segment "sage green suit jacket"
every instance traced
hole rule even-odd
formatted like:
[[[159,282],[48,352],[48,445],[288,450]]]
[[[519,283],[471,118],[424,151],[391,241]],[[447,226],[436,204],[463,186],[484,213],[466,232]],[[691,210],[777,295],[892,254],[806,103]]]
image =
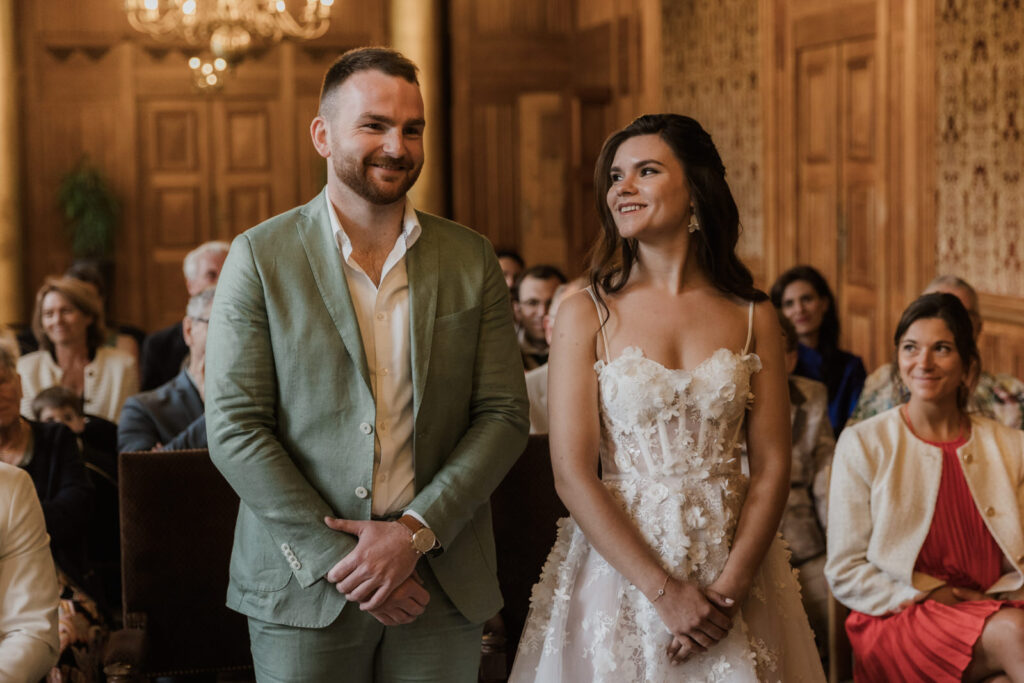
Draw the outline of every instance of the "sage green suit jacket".
[[[336,620],[346,601],[323,576],[356,545],[355,537],[328,529],[322,519],[328,515],[359,520],[370,519],[374,444],[375,406],[359,328],[329,220],[324,193],[312,201],[250,229],[235,239],[218,283],[208,335],[206,369],[206,410],[211,458],[241,498],[232,553],[227,605],[262,621],[302,627],[322,627]],[[482,236],[453,222],[418,212],[422,233],[406,254],[410,301],[416,495],[409,508],[423,516],[445,549],[428,562],[449,598],[470,621],[480,623],[501,609],[488,498],[524,448],[528,429],[524,375],[513,327],[507,289],[491,245]]]

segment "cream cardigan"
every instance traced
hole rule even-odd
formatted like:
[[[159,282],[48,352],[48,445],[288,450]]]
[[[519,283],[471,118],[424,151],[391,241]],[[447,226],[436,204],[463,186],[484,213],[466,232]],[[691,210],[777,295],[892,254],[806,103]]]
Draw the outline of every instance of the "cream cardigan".
[[[85,366],[84,389],[84,412],[117,423],[122,406],[127,397],[138,393],[138,374],[135,360],[129,353],[109,347],[100,347],[91,362]],[[45,389],[61,383],[63,371],[48,351],[40,350],[21,357],[18,361],[17,368],[22,380],[23,397],[21,411],[24,416],[32,417],[31,403],[36,394]]]
[[[843,431],[837,444],[831,476],[828,520],[826,577],[836,598],[847,607],[873,616],[897,610],[906,603],[923,600],[930,591],[944,584],[940,579],[914,571],[915,562],[930,527],[942,472],[942,450],[915,437],[901,418],[898,406]],[[970,491],[988,529],[1004,553],[1004,570],[1009,570],[984,592],[1013,599],[1024,599],[1024,516],[1024,433],[983,417],[972,416],[970,440],[956,451]]]

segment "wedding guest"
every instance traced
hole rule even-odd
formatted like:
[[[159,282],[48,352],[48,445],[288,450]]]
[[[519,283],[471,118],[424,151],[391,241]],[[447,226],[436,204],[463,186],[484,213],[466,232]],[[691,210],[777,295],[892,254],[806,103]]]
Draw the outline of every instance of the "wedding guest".
[[[175,378],[183,368],[189,350],[183,336],[183,324],[180,320],[174,324],[148,335],[143,343],[141,367],[141,390],[146,391],[154,389]],[[201,244],[186,255],[183,264],[186,289],[190,298],[216,284],[230,247],[226,241],[212,241]]]
[[[64,386],[83,398],[84,411],[115,423],[125,399],[136,392],[138,387],[137,366],[130,354],[104,345],[106,338],[102,305],[92,286],[73,278],[48,278],[37,294],[32,327],[41,348],[18,359],[18,372],[21,376],[24,395],[21,412],[26,415],[31,414],[31,400],[40,391],[54,385]]]
[[[525,268],[525,263],[522,257],[517,251],[510,249],[497,249],[496,253],[501,270],[506,283],[511,292],[514,288],[516,281]]]
[[[117,324],[106,319],[107,336],[105,344],[131,354],[138,365],[141,345],[145,336],[142,330],[132,326]],[[76,262],[64,273],[65,277],[73,278],[85,282],[93,287],[105,311],[107,301],[106,297],[107,293],[106,281],[99,269],[90,263],[84,262]]]
[[[800,265],[788,270],[777,279],[771,290],[771,301],[795,326],[800,343],[795,374],[823,382],[827,388],[829,400],[829,417],[835,436],[839,434],[858,400],[866,377],[866,372],[861,358],[838,348],[840,329],[834,296],[825,278],[812,266]]]
[[[37,683],[51,668],[58,658],[58,608],[59,590],[43,514],[30,477],[22,469],[0,462],[0,680],[11,683]],[[0,392],[8,391],[6,378],[0,384]],[[12,418],[18,417],[16,407]],[[5,416],[5,423],[9,424],[9,416]]]
[[[530,406],[530,434],[547,434],[549,425],[547,401],[548,383],[548,362],[526,373],[526,383]],[[549,310],[543,321],[546,342],[550,345],[553,338],[553,327],[558,308],[563,300],[585,288],[585,283],[580,280],[574,280],[570,282],[558,285],[554,292]]]
[[[215,289],[211,287],[195,295],[189,300],[182,326],[183,335],[189,350],[186,365],[175,378],[155,389],[128,398],[121,414],[118,433],[118,448],[119,452],[158,449],[178,450],[177,449],[207,448],[206,421],[204,411],[205,353],[208,327]]]
[[[519,340],[525,369],[529,370],[539,367],[548,361],[548,343],[545,337],[543,320],[549,311],[555,289],[566,282],[566,278],[560,270],[551,265],[535,265],[523,271],[515,285],[516,293],[514,307],[519,324]]]
[[[824,573],[826,554],[825,530],[827,519],[828,479],[835,443],[827,411],[828,407],[826,387],[820,382],[793,374],[798,360],[798,338],[793,324],[780,312],[778,317],[785,341],[785,358],[788,376],[792,433],[792,458],[789,493],[781,525],[781,532],[791,551],[791,564],[798,569],[802,600],[821,653],[827,652],[829,595]]]
[[[1024,429],[1024,381],[1007,374],[995,374],[982,370],[978,375],[976,384],[968,402],[967,411],[990,418],[1015,429]],[[907,401],[910,395],[908,389],[900,382],[891,364],[884,364],[869,375],[856,408],[846,423],[850,426]],[[925,289],[924,293],[944,292],[954,295],[963,303],[971,319],[973,336],[976,343],[982,331],[983,324],[979,309],[977,293],[971,285],[956,276],[942,275],[934,279]]]
[[[969,313],[957,297],[943,292],[922,295],[905,310],[894,334],[894,363],[911,396],[907,402],[845,430],[838,441],[831,478],[826,575],[836,598],[852,610],[845,625],[855,657],[855,680],[868,682],[911,681],[948,682],[994,680],[1024,681],[1024,444],[1024,433],[967,411],[969,388],[981,365]]]

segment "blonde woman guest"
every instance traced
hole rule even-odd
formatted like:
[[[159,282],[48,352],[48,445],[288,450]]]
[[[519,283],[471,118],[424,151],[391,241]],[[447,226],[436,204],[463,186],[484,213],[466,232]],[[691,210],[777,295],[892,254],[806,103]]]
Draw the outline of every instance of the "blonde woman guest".
[[[40,391],[54,385],[64,386],[83,398],[85,412],[116,423],[125,399],[138,391],[137,365],[131,354],[104,345],[106,335],[101,302],[93,287],[81,281],[70,278],[48,278],[37,294],[32,323],[33,331],[40,345],[40,350],[21,357],[17,365],[23,388],[22,414],[31,415],[31,399]]]

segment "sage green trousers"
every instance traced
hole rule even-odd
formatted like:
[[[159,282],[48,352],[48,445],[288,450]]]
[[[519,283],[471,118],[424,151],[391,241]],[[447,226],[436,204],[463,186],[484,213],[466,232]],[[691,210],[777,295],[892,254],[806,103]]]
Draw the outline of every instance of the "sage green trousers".
[[[421,562],[417,568],[431,599],[424,612],[411,624],[386,627],[353,603],[346,605],[336,621],[325,628],[313,629],[272,624],[250,617],[248,621],[256,679],[260,683],[474,683],[478,676],[482,630],[482,624],[472,624],[455,607],[442,590],[426,562]]]

